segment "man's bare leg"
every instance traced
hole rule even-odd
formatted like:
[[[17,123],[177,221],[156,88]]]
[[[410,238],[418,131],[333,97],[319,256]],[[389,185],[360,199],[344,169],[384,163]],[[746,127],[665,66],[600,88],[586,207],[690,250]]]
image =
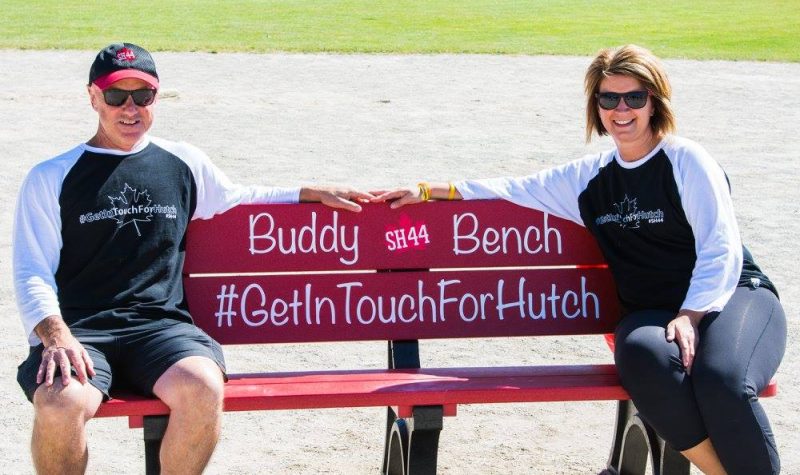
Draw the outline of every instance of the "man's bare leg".
[[[223,391],[223,375],[216,363],[210,359],[198,356],[192,356],[180,360],[166,371],[155,384],[153,391],[171,410],[168,426],[162,443],[160,457],[162,474],[200,474],[208,463],[218,440],[221,426]]]
[[[85,472],[88,459],[88,450],[86,440],[85,424],[94,415],[102,401],[102,393],[90,384],[82,384],[74,379],[65,386],[58,377],[51,386],[41,385],[34,394],[34,420],[31,447],[33,460],[36,471],[41,474],[81,474]]]

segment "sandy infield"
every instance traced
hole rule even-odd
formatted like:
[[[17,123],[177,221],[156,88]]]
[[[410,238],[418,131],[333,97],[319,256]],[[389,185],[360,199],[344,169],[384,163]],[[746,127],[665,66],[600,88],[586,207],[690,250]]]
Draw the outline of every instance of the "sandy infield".
[[[584,145],[582,80],[588,57],[328,55],[156,53],[163,88],[152,134],[197,145],[237,182],[283,185],[327,183],[374,189],[428,180],[524,174],[609,147],[608,139]],[[800,291],[793,281],[800,253],[800,195],[795,154],[800,150],[800,64],[667,60],[681,134],[701,142],[728,172],[743,238],[780,290],[789,321],[789,347],[778,374],[780,395],[764,401],[783,457],[783,474],[800,474],[800,394],[796,381],[800,375],[798,306]],[[97,123],[83,90],[94,51],[40,52],[0,51],[0,153],[5,163],[0,178],[0,263],[3,277],[0,281],[0,375],[1,473],[32,474],[28,449],[32,410],[15,381],[16,367],[28,351],[14,301],[11,279],[11,232],[13,207],[19,185],[30,167],[91,137]],[[440,446],[440,474],[596,474],[605,466],[613,427],[614,403],[550,403],[461,407],[458,417],[446,419]],[[379,472],[383,441],[383,409],[225,414],[222,438],[207,473],[369,474]],[[435,342],[422,344],[423,360],[430,365],[512,365],[560,362],[608,362],[611,358],[601,339],[594,337],[527,340]],[[361,344],[227,348],[230,372],[329,368],[380,367],[385,363],[384,342]],[[128,430],[126,419],[92,421],[89,425],[90,474],[143,473],[141,430]]]

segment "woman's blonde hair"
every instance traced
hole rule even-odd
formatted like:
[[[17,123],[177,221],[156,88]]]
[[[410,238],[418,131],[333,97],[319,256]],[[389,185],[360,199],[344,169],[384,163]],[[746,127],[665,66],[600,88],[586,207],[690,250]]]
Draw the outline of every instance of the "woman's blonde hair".
[[[626,45],[616,48],[609,48],[599,51],[587,70],[585,77],[585,90],[587,99],[586,118],[586,138],[587,144],[591,139],[592,133],[596,132],[600,136],[609,134],[600,120],[596,95],[599,91],[600,84],[604,78],[615,75],[622,75],[637,79],[650,93],[650,97],[653,101],[654,111],[650,121],[650,128],[656,136],[662,136],[675,131],[676,127],[676,120],[671,104],[671,87],[663,64],[652,52],[636,45]]]

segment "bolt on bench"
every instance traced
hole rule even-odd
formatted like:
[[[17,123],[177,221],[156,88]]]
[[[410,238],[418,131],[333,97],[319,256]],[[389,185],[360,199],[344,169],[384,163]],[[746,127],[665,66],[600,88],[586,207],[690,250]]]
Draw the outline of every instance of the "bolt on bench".
[[[585,229],[568,221],[501,201],[433,202],[392,210],[384,204],[364,206],[362,213],[337,211],[318,204],[240,206],[210,220],[193,222],[188,232],[184,281],[189,307],[196,323],[223,345],[365,341],[387,341],[388,369],[367,369],[231,374],[225,388],[224,411],[287,410],[387,406],[386,437],[382,471],[389,474],[436,474],[439,439],[444,417],[455,416],[460,404],[605,400],[619,400],[614,440],[607,467],[611,473],[644,473],[648,458],[654,474],[689,474],[688,461],[665,445],[639,417],[620,383],[613,364],[589,364],[500,367],[470,367],[426,368],[419,352],[418,340],[450,338],[528,337],[548,335],[604,335],[612,333],[619,317],[614,283],[595,244]],[[159,473],[159,449],[170,411],[161,401],[128,394],[116,394],[99,408],[96,417],[129,417],[129,427],[144,429],[147,473]],[[774,382],[762,396],[775,394]]]

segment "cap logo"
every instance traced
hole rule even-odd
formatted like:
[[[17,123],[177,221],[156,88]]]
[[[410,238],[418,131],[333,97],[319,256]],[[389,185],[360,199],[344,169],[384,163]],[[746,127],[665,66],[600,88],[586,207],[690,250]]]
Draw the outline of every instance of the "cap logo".
[[[136,59],[136,57],[133,51],[127,48],[121,48],[116,54],[117,60],[130,62]]]

